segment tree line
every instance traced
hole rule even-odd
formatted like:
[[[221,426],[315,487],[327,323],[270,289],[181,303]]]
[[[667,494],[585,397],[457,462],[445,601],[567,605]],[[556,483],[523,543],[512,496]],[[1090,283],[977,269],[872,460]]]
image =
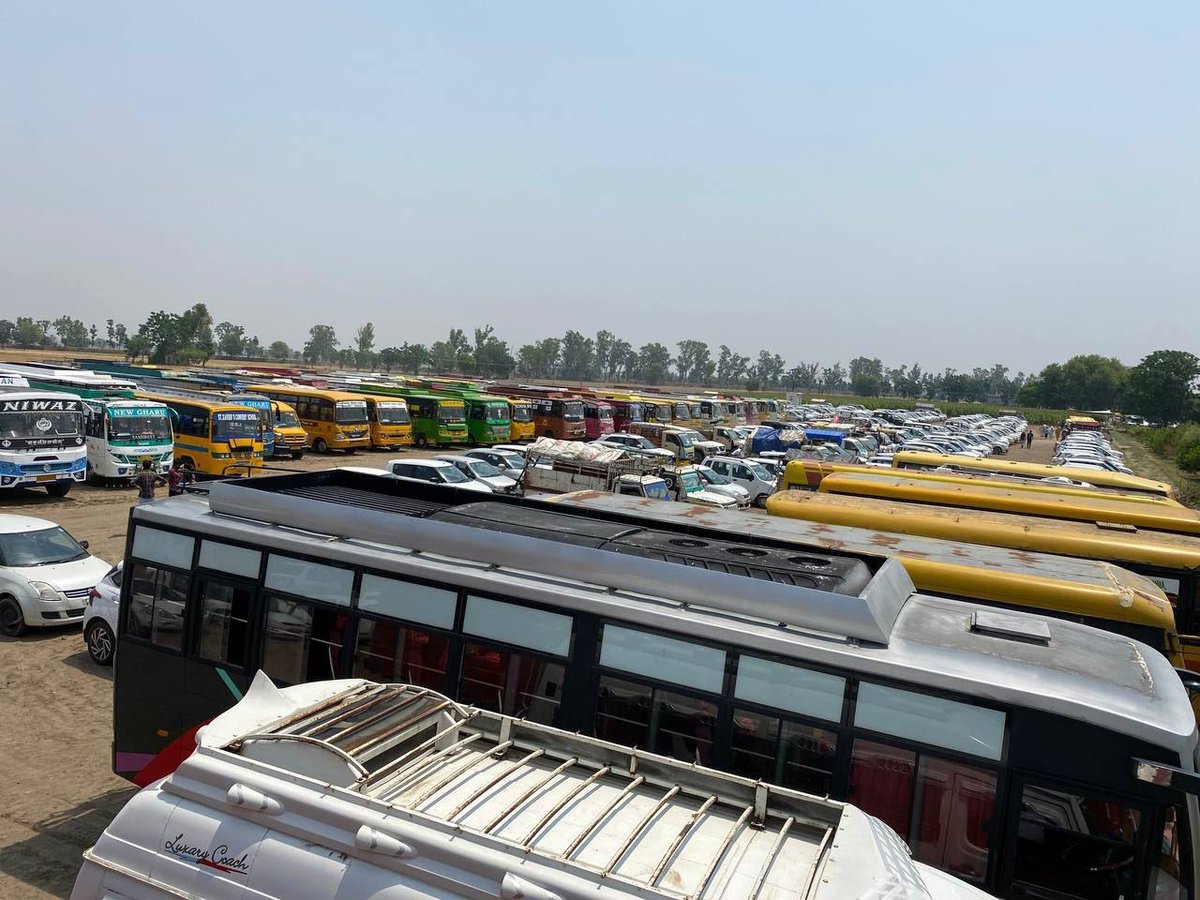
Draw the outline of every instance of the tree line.
[[[751,390],[780,390],[877,397],[986,402],[1058,409],[1123,409],[1156,421],[1175,422],[1199,417],[1194,391],[1200,364],[1191,352],[1158,350],[1133,367],[1100,355],[1083,355],[1048,365],[1038,375],[1014,374],[1002,363],[961,372],[951,368],[933,372],[916,363],[891,367],[878,358],[856,357],[845,364],[801,361],[789,366],[781,355],[764,349],[754,357],[743,355],[723,344],[713,348],[704,341],[689,339],[676,342],[673,348],[656,341],[637,346],[605,329],[590,336],[574,330],[512,348],[487,324],[472,331],[452,328],[445,339],[427,344],[406,342],[377,349],[374,323],[368,322],[355,329],[353,339],[343,346],[333,325],[312,325],[301,349],[277,339],[266,345],[240,325],[226,321],[215,324],[204,302],[181,312],[155,311],[130,334],[126,326],[108,318],[104,330],[74,318],[0,320],[0,346],[118,349],[130,360],[143,359],[156,364],[206,364],[210,358],[342,366],[417,374],[423,373],[480,377],[671,384]]]

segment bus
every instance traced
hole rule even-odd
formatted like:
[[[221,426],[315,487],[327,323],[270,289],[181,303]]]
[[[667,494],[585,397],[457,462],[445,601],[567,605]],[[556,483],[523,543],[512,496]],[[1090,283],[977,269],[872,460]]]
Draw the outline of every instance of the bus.
[[[1080,430],[1087,431],[1101,431],[1102,427],[1101,422],[1090,416],[1068,416],[1065,421],[1064,426],[1064,430],[1068,432]]]
[[[513,442],[531,441],[536,438],[533,403],[526,398],[508,397],[510,428],[509,440]]]
[[[278,688],[261,675],[238,704],[207,727],[194,754],[166,779],[131,797],[83,859],[71,900],[244,897],[247,881],[256,900],[303,900],[461,897],[539,900],[681,900],[800,900],[901,897],[924,900],[988,900],[988,894],[913,860],[896,834],[851,805],[542,725],[529,715],[509,716],[461,705],[427,688],[362,680],[333,681]]]
[[[264,458],[271,458],[276,456],[275,435],[274,425],[276,413],[273,400],[262,394],[242,391],[232,392],[221,390],[213,390],[213,394],[231,403],[248,407],[258,410],[263,423]]]
[[[988,458],[979,460],[942,454],[913,451],[897,451],[893,457],[891,466],[898,469],[944,469],[962,471],[977,471],[1016,475],[1025,477],[1066,479],[1091,485],[1101,489],[1114,489],[1134,493],[1144,493],[1175,499],[1175,490],[1167,483],[1105,470],[1089,469]]]
[[[508,398],[466,389],[431,389],[430,393],[463,401],[465,409],[467,434],[467,442],[471,444],[491,444],[508,442],[511,438],[511,427]]]
[[[1162,509],[1181,509],[1185,507],[1177,501],[1160,495],[1099,488],[1090,485],[974,470],[906,469],[885,468],[851,463],[831,462],[815,458],[793,460],[787,463],[782,489],[819,489],[823,478],[835,474],[856,474],[902,478],[909,481],[930,482],[953,485],[970,489],[977,487],[1004,488],[1033,493],[1150,504]],[[842,442],[839,434],[837,442]]]
[[[301,459],[309,447],[308,434],[301,424],[294,408],[288,404],[277,400],[271,400],[271,425],[274,435],[275,456],[280,457],[286,455],[295,460]]]
[[[106,480],[121,479],[132,480],[142,468],[142,461],[150,460],[154,471],[164,476],[170,470],[173,458],[174,438],[170,411],[165,404],[139,399],[83,399],[86,412],[87,471],[90,477]]]
[[[767,502],[767,513],[826,525],[855,527],[895,535],[916,535],[1015,550],[1018,560],[1028,551],[1094,560],[1124,567],[1153,581],[1165,592],[1173,607],[1187,668],[1200,672],[1200,538],[1189,535],[1148,531],[1116,523],[1039,519],[1032,524],[1028,516],[1001,512],[965,511],[960,508],[919,504],[902,504],[884,500],[816,492],[790,491],[775,493]]]
[[[854,804],[896,830],[916,858],[1000,896],[1140,900],[1195,897],[1199,821],[1196,723],[1186,689],[1166,658],[1137,641],[1077,623],[917,594],[900,563],[871,556],[806,552],[736,529],[709,533],[497,494],[476,502],[454,490],[335,470],[212,484],[209,494],[170,498],[132,510],[122,581],[114,691],[113,769],[143,785],[171,772],[192,750],[199,727],[236,702],[259,669],[282,685],[354,676],[426,687],[469,705]]]
[[[416,446],[464,444],[468,443],[468,433],[465,401],[460,398],[438,394],[415,388],[402,388],[392,394],[402,396],[408,405],[412,423],[413,440]],[[363,385],[361,389],[365,392],[372,390],[373,386]]]
[[[1033,552],[1014,553],[1005,549],[976,544],[771,517],[754,523],[754,535],[794,547],[799,552],[874,554],[900,560],[919,592],[1068,619],[1134,638],[1160,651],[1178,668],[1185,664],[1171,601],[1155,581],[1113,564]],[[716,531],[739,528],[745,517],[713,509],[694,510],[688,505],[671,503],[643,504],[634,499],[587,489],[556,496],[553,502],[637,518],[646,523],[677,523],[698,530]]]
[[[591,398],[583,398],[583,407],[586,439],[594,440],[615,432],[614,420],[615,418],[613,405],[608,401]]]
[[[43,487],[51,497],[66,497],[73,485],[86,479],[87,456],[83,400],[78,396],[55,391],[33,390],[21,376],[3,374],[0,378],[0,488]]]
[[[645,401],[638,395],[624,394],[614,394],[605,392],[591,391],[583,394],[598,400],[602,400],[612,406],[614,432],[627,432],[631,424],[643,422],[644,418]]]
[[[370,447],[370,438],[366,402],[361,396],[343,391],[290,384],[260,383],[252,386],[255,393],[287,404],[294,409],[313,449],[323,454],[333,450],[342,450],[350,454]]]
[[[138,391],[136,399],[163,404],[170,410],[175,436],[174,455],[195,472],[218,476],[244,474],[249,475],[263,465],[264,451],[263,433],[264,427],[260,412],[249,407],[227,402],[218,397],[184,397],[174,394],[156,394],[149,391]]]
[[[583,399],[579,394],[557,390],[553,388],[522,385],[506,385],[502,387],[508,395],[527,398],[533,403],[534,413],[535,435],[562,440],[583,440],[586,436],[586,429]]]
[[[366,409],[370,430],[370,444],[372,448],[393,449],[411,445],[413,441],[413,430],[407,402],[403,398],[378,396],[364,393],[360,395],[366,403]]]
[[[1125,524],[1148,530],[1200,535],[1200,513],[1170,501],[1151,503],[1110,499],[1110,495],[1083,495],[1040,493],[1009,487],[994,487],[982,484],[927,481],[906,478],[903,473],[880,469],[877,474],[835,473],[822,479],[819,489],[821,493],[835,493],[912,503],[952,506],[969,509],[1019,513],[1034,517]]]

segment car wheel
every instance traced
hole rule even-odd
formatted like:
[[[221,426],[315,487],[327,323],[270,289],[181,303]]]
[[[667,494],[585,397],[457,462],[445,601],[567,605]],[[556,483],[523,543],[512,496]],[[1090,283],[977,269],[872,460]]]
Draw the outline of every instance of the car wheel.
[[[0,634],[11,637],[17,637],[25,631],[26,626],[20,605],[12,596],[0,597]]]
[[[764,493],[759,495],[754,499],[753,504],[756,508],[764,509],[766,508],[767,494]]]
[[[86,645],[89,655],[94,662],[100,665],[111,665],[115,651],[115,637],[109,625],[103,619],[97,619],[88,625],[84,635]]]
[[[320,454],[326,454],[329,450],[327,442],[321,438],[317,438],[314,442],[313,449]]]

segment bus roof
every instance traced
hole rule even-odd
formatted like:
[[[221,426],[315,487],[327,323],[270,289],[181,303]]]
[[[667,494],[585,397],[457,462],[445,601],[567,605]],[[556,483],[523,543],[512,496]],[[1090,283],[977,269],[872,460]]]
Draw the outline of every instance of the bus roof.
[[[235,411],[242,411],[254,408],[227,399],[221,396],[215,395],[206,398],[198,392],[193,395],[160,394],[146,390],[140,390],[134,394],[136,399],[159,402],[169,406],[173,403],[183,403],[206,408],[210,412]],[[256,415],[262,414],[256,411]]]
[[[309,867],[300,846],[354,860],[337,881],[345,895],[444,896],[449,885],[474,885],[471,896],[546,898],[590,896],[598,900],[739,897],[749,900],[834,900],[883,895],[902,885],[924,897],[977,896],[976,892],[929,879],[897,835],[853,806],[457,703],[425,689],[352,680],[318,682],[278,689],[260,672],[244,699],[206,726],[195,751],[167,780],[141,793],[117,817],[88,857],[132,875],[195,889],[195,870],[165,864],[161,839],[149,847],[137,837],[183,819],[202,830],[215,815],[226,822],[219,833],[253,850],[242,865],[263,897],[316,897],[300,883]],[[249,793],[276,805],[266,820],[224,798]],[[251,819],[254,837],[242,837],[237,819]]]
[[[319,397],[337,402],[346,401],[359,401],[363,400],[349,389],[337,389],[321,388],[305,385],[268,383],[253,383],[247,385],[247,390],[271,397],[276,393],[302,396]]]
[[[797,547],[861,554],[878,554],[900,559],[919,591],[1064,612],[1146,625],[1163,630],[1175,631],[1173,610],[1163,590],[1147,578],[1113,564],[1027,551],[790,519],[769,518],[756,518],[749,541],[759,538],[790,543]],[[748,514],[673,503],[644,503],[635,498],[588,490],[555,496],[552,502],[628,516],[634,522],[675,523],[699,534],[712,530],[735,530]]]
[[[993,486],[968,482],[958,483],[927,481],[907,478],[903,472],[880,469],[877,473],[835,473],[822,479],[819,489],[821,493],[835,493],[874,497],[902,502],[912,502],[1019,513],[1045,518],[1129,524],[1148,530],[1200,535],[1200,513],[1180,505],[1153,504],[1127,501],[1107,495],[1081,496],[1066,494],[1037,493],[1006,486]]]
[[[894,468],[932,468],[945,467],[958,469],[987,471],[1026,475],[1036,477],[1064,477],[1101,486],[1118,487],[1124,490],[1151,493],[1174,498],[1176,492],[1170,484],[1118,472],[987,458],[978,459],[942,454],[913,451],[899,451],[894,455],[892,464]]]
[[[767,499],[767,512],[815,522],[937,538],[963,542],[1115,562],[1122,565],[1150,565],[1168,569],[1200,571],[1200,538],[1188,535],[1143,530],[1120,524],[1048,519],[1031,520],[1027,515],[924,504],[906,504],[880,499],[804,491],[784,491]]]
[[[946,690],[1073,718],[1156,743],[1188,757],[1195,748],[1195,720],[1185,691],[1167,659],[1141,643],[1069,621],[979,608],[971,603],[916,594],[900,563],[886,560],[857,596],[771,580],[770,573],[752,574],[766,543],[746,544],[742,530],[725,534],[726,542],[695,549],[679,528],[632,529],[618,517],[527,499],[497,497],[473,503],[465,492],[337,470],[213,483],[207,498],[189,494],[134,508],[133,522],[234,541],[264,549],[362,565],[403,576],[454,582],[474,590],[521,596],[552,608],[592,613],[760,652]],[[600,528],[580,542],[549,540],[546,535],[578,532]],[[790,561],[793,570],[815,570],[809,553]],[[1010,626],[995,630],[984,621],[999,616]],[[505,524],[519,514],[523,530]],[[708,566],[689,564],[688,553]]]

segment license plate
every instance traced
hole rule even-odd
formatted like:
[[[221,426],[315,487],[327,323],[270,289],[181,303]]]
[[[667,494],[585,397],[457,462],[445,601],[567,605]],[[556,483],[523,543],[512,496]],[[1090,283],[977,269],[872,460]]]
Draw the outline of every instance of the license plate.
[[[38,483],[51,482],[56,481],[57,477],[53,475],[40,475],[42,476],[37,476],[36,480]]]

